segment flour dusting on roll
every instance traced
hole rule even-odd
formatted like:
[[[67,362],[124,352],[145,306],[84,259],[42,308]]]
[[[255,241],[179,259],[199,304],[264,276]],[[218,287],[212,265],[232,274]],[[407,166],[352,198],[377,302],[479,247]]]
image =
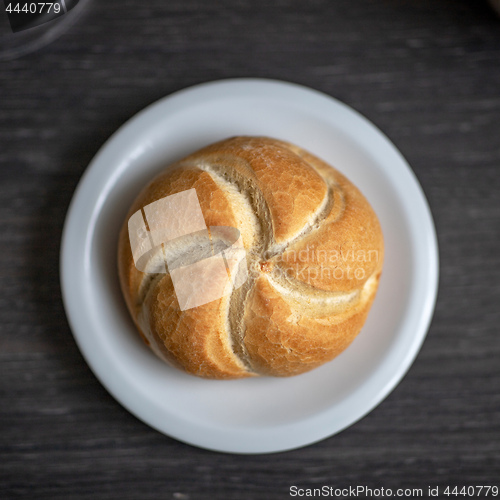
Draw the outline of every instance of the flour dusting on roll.
[[[378,219],[364,196],[345,176],[315,156],[293,144],[265,137],[234,137],[208,146],[167,168],[142,190],[133,204],[123,225],[119,240],[118,263],[121,286],[130,313],[143,338],[160,358],[193,375],[213,379],[229,379],[263,375],[290,376],[304,373],[333,359],[350,345],[363,326],[377,290],[383,263],[383,237]]]

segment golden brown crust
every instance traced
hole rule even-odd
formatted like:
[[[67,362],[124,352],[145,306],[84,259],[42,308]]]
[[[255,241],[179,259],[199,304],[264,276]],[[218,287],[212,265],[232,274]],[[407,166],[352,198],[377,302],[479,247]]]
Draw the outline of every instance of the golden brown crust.
[[[383,257],[383,243],[378,219],[366,200],[356,187],[337,171],[331,168],[327,175],[334,183],[334,191],[336,195],[333,208],[318,229],[288,247],[286,251],[275,259],[286,274],[321,290],[349,292],[360,288],[374,273]]]
[[[180,311],[169,276],[160,276],[160,281],[154,282],[149,293],[140,293],[141,286],[149,277],[135,267],[128,235],[127,221],[132,214],[154,201],[192,188],[196,190],[207,226],[229,226],[233,227],[237,225],[234,213],[225,195],[208,173],[193,167],[174,165],[172,169],[160,174],[142,191],[132,206],[120,234],[119,251],[119,272],[122,289],[130,312],[143,338],[162,359],[172,362],[191,373],[209,378],[231,378],[249,376],[244,366],[233,354],[230,346],[224,339],[225,330],[222,318],[225,298],[187,311]],[[141,319],[141,314],[147,317],[146,325]],[[214,361],[217,356],[221,358],[218,364]]]
[[[245,344],[252,362],[252,367],[261,374],[276,376],[291,376],[309,371],[331,360],[347,348],[361,329],[365,321],[375,295],[371,291],[364,294],[361,300],[355,300],[342,311],[332,315],[318,316],[306,308],[299,309],[300,312],[272,287],[266,277],[260,276],[249,299],[245,320],[246,327]],[[378,286],[378,278],[372,286]]]
[[[300,231],[317,210],[327,195],[327,184],[314,168],[288,148],[286,143],[272,139],[259,137],[235,137],[209,146],[186,158],[183,163],[190,164],[223,164],[249,179],[262,194],[270,211],[275,242],[280,243],[292,237]]]
[[[248,377],[252,375],[234,355],[228,342],[228,337],[225,327],[224,315],[226,314],[224,301],[225,297],[186,311],[180,311],[175,295],[170,277],[166,275],[154,289],[148,302],[148,309],[151,329],[155,334],[154,339],[165,358],[181,366],[189,373],[206,378],[213,378],[215,373],[219,379]]]
[[[378,219],[362,194],[342,174],[298,146],[274,139],[254,137],[236,137],[208,146],[173,165],[154,179],[140,193],[130,210],[120,233],[118,263],[121,286],[129,311],[141,334],[157,355],[192,374],[207,378],[238,378],[259,375],[290,376],[310,370],[332,359],[346,348],[360,331],[375,296],[383,260],[383,239]],[[239,290],[203,305],[182,311],[177,300],[171,277],[167,274],[153,275],[142,273],[135,266],[128,234],[128,220],[135,213],[156,200],[194,188],[207,226],[230,226],[240,230],[249,268],[249,278]]]

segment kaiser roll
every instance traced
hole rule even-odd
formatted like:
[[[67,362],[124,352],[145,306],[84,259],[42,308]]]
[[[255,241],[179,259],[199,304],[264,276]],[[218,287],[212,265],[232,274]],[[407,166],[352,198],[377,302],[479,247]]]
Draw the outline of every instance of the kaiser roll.
[[[376,293],[383,264],[383,237],[377,217],[364,196],[345,176],[312,154],[290,143],[265,137],[234,137],[208,146],[171,165],[144,188],[133,203],[120,233],[118,253],[118,264],[121,286],[128,309],[144,340],[160,358],[196,376],[213,379],[230,379],[262,375],[291,376],[306,372],[331,360],[347,348],[362,328]]]

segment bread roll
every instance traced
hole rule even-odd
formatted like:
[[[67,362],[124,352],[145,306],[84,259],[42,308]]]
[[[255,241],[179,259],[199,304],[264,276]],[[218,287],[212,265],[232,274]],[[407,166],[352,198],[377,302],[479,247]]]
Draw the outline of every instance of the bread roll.
[[[339,172],[310,153],[293,144],[265,137],[235,137],[208,146],[167,168],[144,188],[131,207],[120,234],[118,256],[120,282],[129,311],[144,340],[160,358],[196,376],[213,379],[231,379],[262,375],[289,376],[304,373],[331,360],[347,348],[362,328],[376,293],[383,263],[383,239],[378,219],[367,201],[357,188]],[[183,200],[182,209],[174,210],[178,200]],[[140,226],[139,237],[131,234]]]

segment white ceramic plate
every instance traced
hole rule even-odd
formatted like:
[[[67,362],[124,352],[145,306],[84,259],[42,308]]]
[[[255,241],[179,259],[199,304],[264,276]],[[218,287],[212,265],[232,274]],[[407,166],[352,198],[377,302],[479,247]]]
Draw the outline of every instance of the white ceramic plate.
[[[61,274],[64,303],[76,341],[92,370],[112,395],[133,414],[159,431],[193,445],[219,451],[242,453],[267,453],[296,448],[321,440],[353,424],[380,403],[400,381],[418,353],[431,319],[438,285],[438,250],[432,218],[421,188],[405,160],[389,140],[367,120],[347,106],[323,94],[297,85],[269,80],[241,79],[207,83],[178,92],[148,107],[122,127],[101,149],[83,176],[70,207],[65,226],[61,254]],[[131,322],[119,289],[116,260],[117,236],[131,202],[145,183],[164,166],[209,143],[235,135],[266,135],[294,142],[326,160],[348,176],[367,197],[381,220],[386,246],[385,264],[379,291],[365,327],[351,346],[335,360],[309,373],[291,378],[262,378],[228,381],[201,380],[163,364],[143,343]]]

